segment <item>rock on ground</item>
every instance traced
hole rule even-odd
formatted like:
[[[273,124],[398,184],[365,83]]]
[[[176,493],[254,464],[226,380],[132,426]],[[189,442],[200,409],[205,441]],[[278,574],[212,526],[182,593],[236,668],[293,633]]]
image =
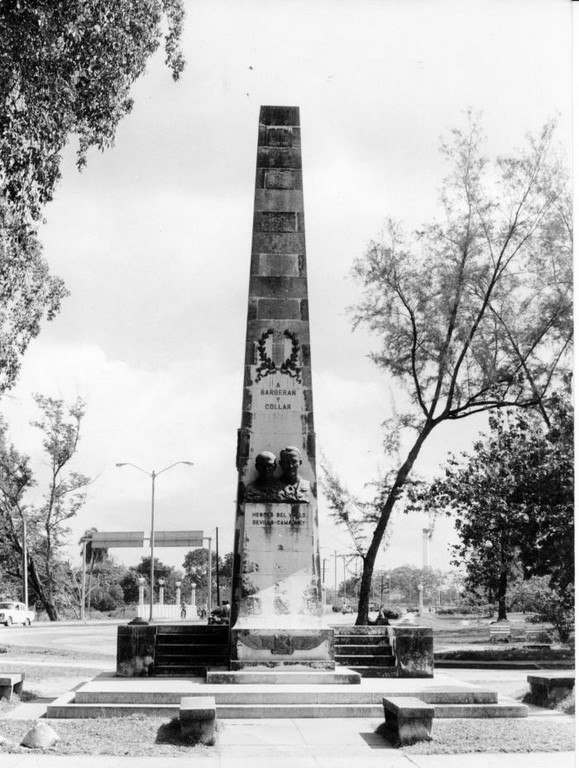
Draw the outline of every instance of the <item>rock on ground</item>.
[[[21,742],[21,745],[29,748],[44,749],[52,747],[59,739],[58,734],[50,726],[45,723],[38,723],[26,733]]]

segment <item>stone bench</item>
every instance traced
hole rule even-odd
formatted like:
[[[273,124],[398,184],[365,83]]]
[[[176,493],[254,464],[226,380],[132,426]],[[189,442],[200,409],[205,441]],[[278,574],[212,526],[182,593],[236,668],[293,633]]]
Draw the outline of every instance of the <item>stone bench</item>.
[[[530,686],[531,702],[541,706],[552,707],[562,700],[573,690],[575,682],[575,677],[574,673],[559,676],[546,673],[538,674],[528,675],[527,680]]]
[[[512,630],[509,624],[501,622],[489,625],[490,640],[492,642],[496,640],[504,640],[509,641],[511,636]]]
[[[10,702],[14,693],[20,696],[22,692],[25,675],[24,673],[0,673],[0,699],[3,698]]]
[[[189,741],[209,746],[213,745],[215,741],[215,729],[216,709],[215,698],[211,696],[199,696],[195,697],[185,697],[181,699],[180,706],[180,714],[181,734]]]
[[[434,713],[434,707],[415,697],[396,696],[383,698],[383,703],[385,719],[385,736],[398,747],[410,745],[419,741],[426,741],[431,740],[432,724]]]

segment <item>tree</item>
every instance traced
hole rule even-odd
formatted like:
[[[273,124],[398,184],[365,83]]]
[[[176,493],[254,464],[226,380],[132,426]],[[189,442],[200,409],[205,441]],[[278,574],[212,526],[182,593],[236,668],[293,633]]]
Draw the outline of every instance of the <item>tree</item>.
[[[466,130],[453,130],[450,142],[441,148],[454,167],[443,183],[441,218],[419,230],[409,242],[398,225],[390,221],[381,239],[370,243],[364,256],[355,263],[354,272],[365,292],[353,312],[355,326],[364,325],[381,339],[381,350],[372,355],[374,362],[407,390],[409,408],[386,423],[386,449],[394,456],[406,437],[405,452],[384,479],[383,492],[369,547],[365,553],[357,623],[366,624],[374,563],[394,508],[402,496],[422,446],[438,426],[487,411],[509,407],[540,407],[569,351],[572,337],[571,306],[571,219],[567,176],[553,147],[553,124],[548,124],[537,138],[530,137],[526,147],[511,156],[499,158],[492,169],[482,151],[482,135],[477,119],[470,114]]]
[[[137,604],[139,597],[139,577],[134,568],[129,568],[120,580],[119,583],[123,592],[123,599],[126,604]]]
[[[89,608],[105,613],[113,611],[118,608],[123,607],[125,603],[122,582],[126,572],[126,568],[116,563],[106,555],[94,568],[88,593],[88,602]]]
[[[38,334],[42,317],[53,318],[66,294],[63,282],[49,274],[36,233],[44,205],[51,200],[60,175],[61,153],[73,135],[78,139],[77,164],[82,169],[91,146],[103,150],[112,145],[119,121],[130,112],[133,102],[129,95],[133,82],[144,72],[147,61],[159,45],[164,23],[166,60],[176,80],[185,65],[179,46],[184,14],[182,0],[100,0],[94,3],[83,0],[6,0],[0,6],[0,208],[0,392],[14,384],[22,356],[31,338]]]
[[[532,411],[507,411],[489,416],[490,434],[475,443],[472,453],[450,459],[444,477],[434,481],[423,493],[422,502],[428,508],[444,508],[453,515],[460,542],[455,547],[455,563],[466,567],[466,588],[472,591],[484,585],[490,603],[498,602],[498,620],[507,618],[507,588],[520,572],[525,580],[535,576],[550,576],[550,585],[563,604],[570,603],[574,569],[573,468],[573,421],[570,403],[557,394],[547,404],[551,428],[547,429],[542,418]]]
[[[77,450],[82,419],[84,415],[84,404],[79,400],[68,409],[68,419],[63,401],[37,395],[34,399],[41,412],[41,418],[31,423],[43,433],[43,446],[48,459],[49,475],[46,490],[42,499],[36,503],[28,503],[28,493],[37,485],[27,456],[19,453],[9,442],[6,423],[0,420],[0,552],[4,569],[14,578],[22,580],[23,538],[24,520],[27,524],[28,570],[31,592],[41,604],[51,620],[58,620],[62,592],[69,578],[67,568],[60,555],[69,534],[68,521],[75,516],[85,502],[85,488],[89,482],[88,477],[67,469]]]
[[[202,603],[208,601],[208,550],[204,548],[197,548],[186,553],[183,563],[183,568],[187,578],[196,589],[198,602]],[[225,599],[229,599],[229,593],[231,589],[231,583],[233,568],[233,553],[230,552],[219,558],[220,592],[220,596],[227,594]],[[217,585],[216,574],[217,559],[216,552],[212,550],[212,595],[216,594]]]
[[[21,358],[32,338],[38,335],[42,319],[52,320],[58,311],[62,300],[67,294],[63,281],[50,275],[47,263],[42,257],[41,245],[35,235],[0,197],[0,393],[10,388],[15,382],[20,366]]]
[[[154,562],[154,572],[156,583],[153,588],[158,590],[158,583],[159,579],[165,580],[164,589],[165,598],[168,600],[174,599],[177,581],[182,581],[183,575],[172,566],[163,564],[159,559],[155,557]],[[145,578],[147,584],[150,584],[150,574],[151,560],[150,556],[142,556],[140,563],[133,569],[137,575]]]

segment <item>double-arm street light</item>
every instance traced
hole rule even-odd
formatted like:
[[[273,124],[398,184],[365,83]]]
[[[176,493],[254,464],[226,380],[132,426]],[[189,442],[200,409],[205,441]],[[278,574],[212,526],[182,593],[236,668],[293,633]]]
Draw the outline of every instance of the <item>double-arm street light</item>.
[[[157,472],[153,471],[149,472],[132,463],[127,462],[115,464],[118,467],[130,466],[142,472],[151,478],[152,483],[151,500],[151,521],[150,544],[150,610],[149,621],[153,622],[153,601],[154,579],[154,544],[155,522],[155,480],[159,475],[180,464],[193,466],[193,462],[187,461],[178,461]]]

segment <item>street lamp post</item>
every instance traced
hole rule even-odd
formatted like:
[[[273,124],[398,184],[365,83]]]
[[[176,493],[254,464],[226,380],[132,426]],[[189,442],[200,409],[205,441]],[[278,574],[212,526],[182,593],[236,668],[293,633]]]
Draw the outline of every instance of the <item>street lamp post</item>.
[[[155,521],[155,478],[177,465],[181,464],[193,466],[193,462],[187,461],[177,461],[158,472],[153,471],[149,472],[130,462],[116,463],[116,467],[130,466],[142,472],[151,478],[152,483],[151,494],[151,522],[150,545],[150,601],[149,622],[153,622],[153,603],[154,581],[154,543]]]
[[[29,606],[28,583],[28,553],[27,530],[27,519],[24,513],[22,517],[23,523],[23,531],[22,554],[23,561],[22,562],[23,584],[23,601],[25,604],[27,611]]]
[[[208,607],[207,611],[208,615],[208,619],[211,615],[212,607],[212,537],[203,537],[203,541],[204,540],[208,541],[208,601],[207,603]]]

